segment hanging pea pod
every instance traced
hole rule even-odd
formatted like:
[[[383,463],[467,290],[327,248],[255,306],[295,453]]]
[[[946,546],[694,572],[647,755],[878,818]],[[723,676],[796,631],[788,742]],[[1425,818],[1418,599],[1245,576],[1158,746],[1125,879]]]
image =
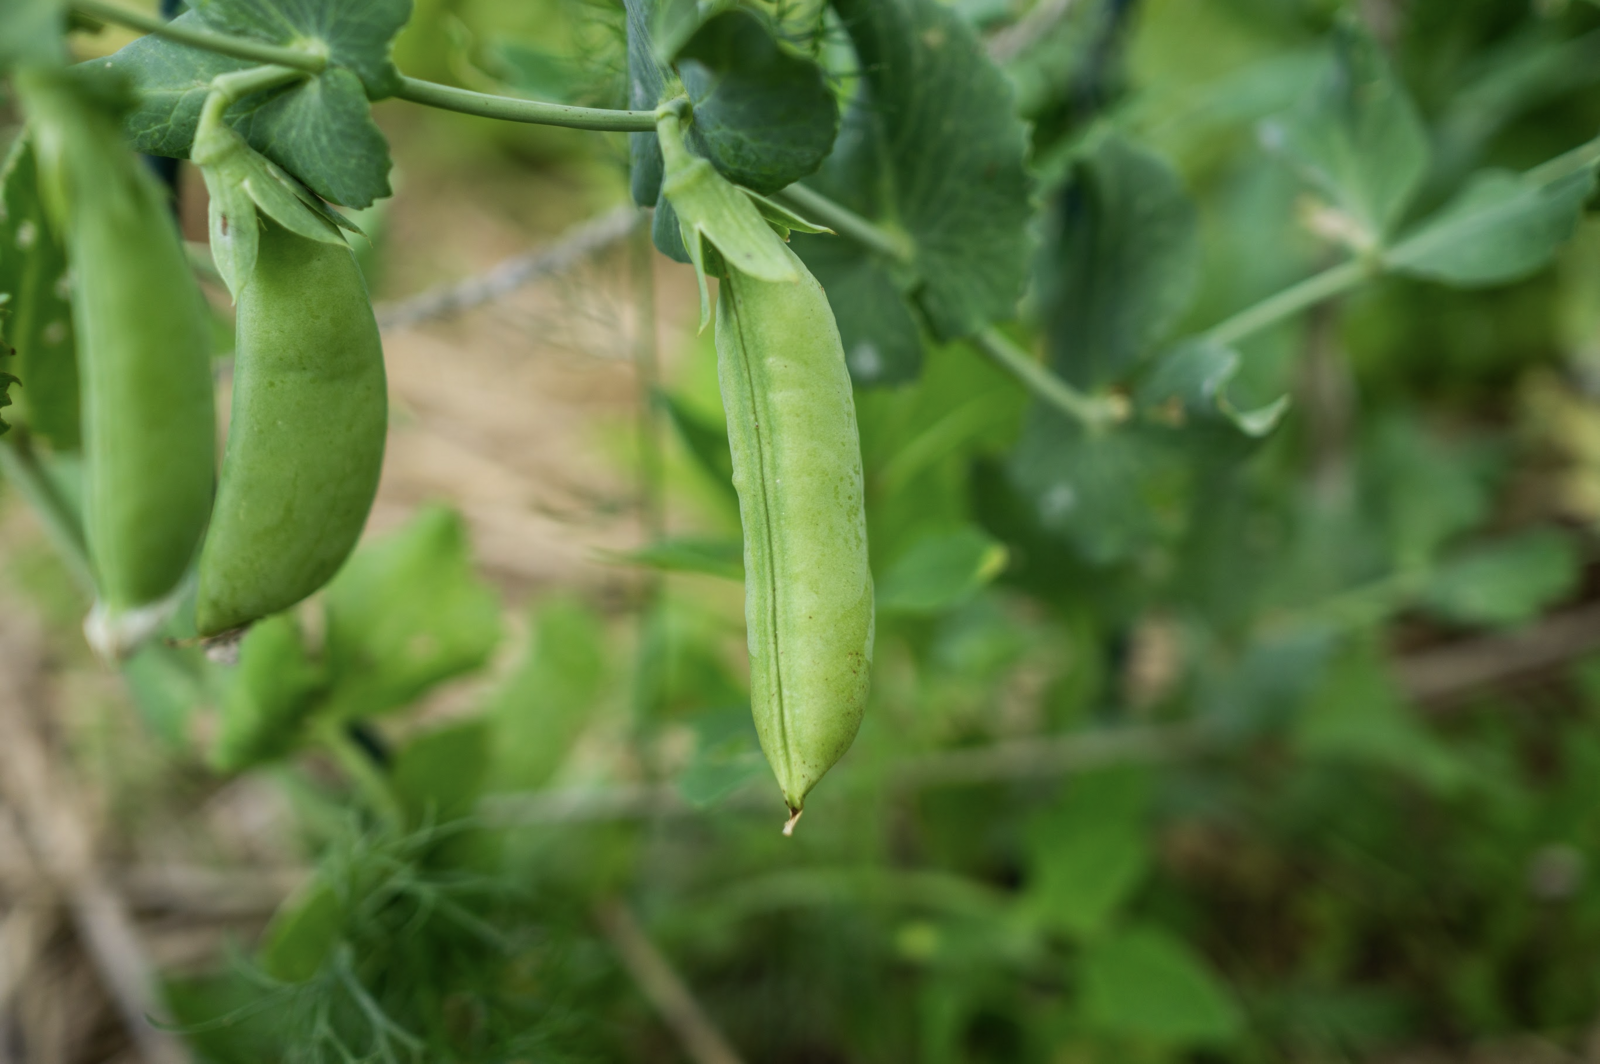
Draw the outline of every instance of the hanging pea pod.
[[[239,297],[232,415],[216,508],[200,558],[197,627],[206,638],[231,631],[295,604],[325,584],[342,565],[362,531],[377,488],[387,431],[385,374],[379,333],[361,273],[348,246],[306,239],[270,221],[262,228],[254,269]]]
[[[716,333],[719,373],[744,533],[746,605],[753,710],[759,739],[792,814],[786,834],[800,814],[807,793],[851,745],[861,722],[867,696],[873,644],[874,598],[868,555],[859,441],[850,382],[839,335],[824,291],[795,255],[779,243],[796,280],[772,282],[730,269],[719,294]]]
[[[26,70],[14,77],[30,125],[46,204],[67,235],[68,257],[74,280],[73,317],[78,344],[86,489],[84,533],[99,598],[85,625],[90,641],[105,658],[124,657],[155,631],[175,607],[175,594],[203,533],[210,507],[214,477],[214,416],[206,311],[162,189],[123,142],[105,86],[75,72]]]

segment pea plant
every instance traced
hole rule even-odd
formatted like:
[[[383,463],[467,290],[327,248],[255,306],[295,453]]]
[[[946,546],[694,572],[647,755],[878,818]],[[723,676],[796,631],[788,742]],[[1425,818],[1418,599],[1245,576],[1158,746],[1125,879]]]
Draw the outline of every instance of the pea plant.
[[[11,0],[0,13],[0,63],[18,124],[0,179],[0,469],[84,594],[86,643],[124,681],[153,733],[219,779],[256,772],[296,796],[316,868],[233,958],[161,982],[151,1019],[206,1061],[461,1060],[1354,1060],[1403,1044],[1454,1046],[1526,1034],[1576,1053],[1600,1003],[1600,892],[1560,873],[1599,845],[1596,638],[1508,636],[1581,593],[1586,528],[1600,521],[1593,358],[1600,334],[1600,228],[1588,217],[1600,171],[1600,7],[1590,3],[1097,0],[640,0],[542,5],[564,27],[581,5],[601,41],[585,63],[508,42],[452,44],[472,90],[403,73],[445,16],[410,0],[193,0],[171,20],[107,0]],[[649,573],[622,654],[616,620],[576,597],[535,602],[528,647],[465,718],[419,730],[389,725],[448,681],[486,674],[504,632],[500,594],[473,567],[462,517],[439,505],[361,546],[390,431],[382,337],[362,266],[363,218],[392,193],[390,147],[370,108],[386,99],[500,121],[590,131],[628,173],[629,224],[695,277],[705,373],[662,385],[640,361],[646,543],[617,561]],[[208,244],[184,244],[166,186],[140,156],[187,160],[204,181]],[[1551,720],[1506,713],[1503,679],[1541,674]],[[231,352],[231,416],[218,454],[213,357]],[[106,25],[143,34],[104,58],[71,60]],[[600,723],[615,748],[599,773],[573,765]],[[743,582],[743,622],[713,604],[727,580]],[[659,512],[666,489],[695,534],[670,534]],[[1436,724],[1418,708],[1466,701],[1471,709]]]

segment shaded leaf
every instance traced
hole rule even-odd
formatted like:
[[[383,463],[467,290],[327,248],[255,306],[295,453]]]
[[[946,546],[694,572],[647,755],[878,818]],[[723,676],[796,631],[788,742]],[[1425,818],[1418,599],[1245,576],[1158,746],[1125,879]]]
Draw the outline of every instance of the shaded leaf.
[[[62,237],[41,200],[31,140],[19,138],[0,173],[0,300],[0,336],[18,357],[2,368],[21,380],[16,417],[34,433],[50,441],[57,449],[75,449],[79,442],[79,387],[65,248]]]
[[[1459,195],[1424,222],[1384,257],[1388,266],[1398,272],[1460,287],[1502,284],[1522,278],[1542,268],[1574,232],[1584,204],[1595,188],[1594,166],[1549,179],[1487,170],[1475,175]]]
[[[1029,879],[1025,907],[1049,927],[1077,938],[1087,938],[1102,930],[1146,876],[1153,856],[1147,819],[1152,783],[1149,772],[1142,769],[1114,769],[1076,775],[1068,783],[1065,795],[1052,809],[1036,818],[1028,830]]]
[[[1428,167],[1429,150],[1426,131],[1415,105],[1374,40],[1357,22],[1345,21],[1334,34],[1334,62],[1320,85],[1289,113],[1263,124],[1262,139],[1267,146],[1282,155],[1305,181],[1329,199],[1361,230],[1358,243],[1369,248],[1381,244],[1419,187]]]
[[[1241,1033],[1244,1023],[1237,1005],[1206,962],[1182,941],[1154,927],[1137,927],[1087,945],[1081,958],[1082,1010],[1087,1023],[1106,1032],[1170,1047],[1212,1045],[1229,1042]]]
[[[923,344],[919,327],[892,276],[850,240],[837,237],[810,238],[801,236],[790,241],[825,290],[838,327],[852,381],[859,386],[893,385],[914,381],[922,370]]]
[[[577,599],[559,598],[544,602],[533,615],[532,642],[524,661],[492,698],[487,709],[494,728],[493,785],[498,789],[534,789],[544,786],[561,766],[595,709],[607,676],[606,633],[600,619],[590,608]]]
[[[1423,605],[1451,621],[1477,625],[1512,626],[1529,622],[1572,591],[1581,571],[1577,548],[1570,537],[1555,529],[1536,529],[1509,539],[1465,552],[1444,560],[1431,576],[1423,593]]]
[[[392,786],[413,826],[445,823],[470,815],[486,784],[491,757],[492,730],[487,720],[475,719],[432,730],[409,740],[396,757],[391,773]]]
[[[220,701],[218,735],[208,755],[212,768],[230,774],[292,753],[299,741],[302,726],[314,708],[324,681],[324,671],[308,658],[298,623],[290,613],[274,615],[252,625],[241,642],[238,666],[232,672]]]
[[[1114,135],[1101,140],[1091,155],[1081,161],[1057,198],[1052,224],[1054,239],[1042,257],[1038,302],[1043,309],[1051,363],[1060,374],[1080,387],[1093,388],[1121,380],[1176,323],[1190,304],[1198,279],[1199,249],[1197,212],[1176,172],[1159,156]]]
[[[460,517],[448,508],[433,506],[420,510],[404,528],[360,548],[326,589],[325,601],[331,688],[327,701],[328,713],[347,718],[381,713],[407,704],[436,684],[485,664],[500,636],[499,602],[492,589],[473,572]]]
[[[1235,349],[1200,337],[1182,342],[1161,357],[1138,388],[1137,401],[1159,420],[1178,427],[1194,422],[1204,425],[1226,423],[1248,437],[1262,437],[1276,427],[1290,404],[1287,394],[1273,402],[1251,410],[1240,410],[1229,397],[1228,385],[1240,369],[1241,357]]]
[[[1003,570],[1007,560],[1007,548],[976,528],[964,527],[951,532],[926,536],[917,542],[890,567],[876,587],[876,608],[885,613],[931,614],[944,612],[961,605]]]

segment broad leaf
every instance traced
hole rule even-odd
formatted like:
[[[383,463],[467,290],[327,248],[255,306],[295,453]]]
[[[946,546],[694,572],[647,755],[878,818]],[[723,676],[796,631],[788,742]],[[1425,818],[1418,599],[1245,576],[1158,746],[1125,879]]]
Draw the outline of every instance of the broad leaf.
[[[976,528],[966,527],[952,532],[930,535],[918,541],[890,567],[876,586],[876,606],[882,613],[932,614],[945,612],[962,604],[1004,570],[1007,560],[1006,548]]]
[[[1172,1048],[1229,1043],[1242,1032],[1244,1021],[1236,1003],[1206,962],[1184,942],[1155,927],[1139,927],[1090,944],[1081,958],[1082,1009],[1086,1022],[1101,1031]]]
[[[1200,337],[1180,344],[1160,358],[1138,388],[1138,403],[1159,420],[1179,428],[1189,424],[1227,424],[1249,437],[1263,437],[1276,426],[1290,403],[1287,394],[1269,404],[1249,410],[1241,410],[1229,396],[1228,385],[1240,369],[1241,357],[1235,349]]]
[[[325,601],[331,689],[326,704],[328,713],[347,718],[382,713],[408,704],[433,685],[483,666],[500,637],[499,604],[493,590],[473,572],[461,519],[453,511],[437,506],[421,510],[405,527],[358,550],[327,589]]]
[[[218,734],[209,756],[210,764],[219,772],[234,773],[294,752],[302,725],[313,709],[324,679],[323,670],[308,657],[298,625],[291,614],[279,614],[254,623],[242,640],[238,666],[232,671],[220,705]]]
[[[1480,171],[1460,194],[1423,223],[1384,257],[1388,266],[1398,272],[1460,287],[1502,284],[1525,277],[1546,265],[1576,229],[1584,203],[1595,189],[1595,171],[1592,165],[1547,179],[1538,174],[1517,175],[1501,171]]]
[[[178,19],[199,27],[241,33],[287,46],[314,39],[328,44],[331,64],[322,73],[290,85],[246,97],[228,110],[226,119],[252,147],[305,183],[317,195],[347,207],[362,208],[390,194],[388,144],[372,119],[368,100],[390,94],[398,82],[387,52],[389,42],[409,15],[410,0],[377,0],[361,6],[354,1],[309,6],[275,17],[263,0],[217,0],[198,11],[185,12]],[[135,147],[145,153],[181,158],[189,157],[201,109],[213,77],[253,65],[148,35],[133,42],[105,62],[131,77],[139,93],[139,105],[124,121]]]
[[[819,65],[780,45],[769,26],[747,9],[732,9],[711,17],[687,42],[677,56],[676,69],[694,105],[694,124],[689,133],[689,146],[709,159],[730,180],[766,194],[814,172],[832,148],[839,124],[838,105]]]
[[[1197,212],[1176,172],[1161,158],[1119,137],[1107,137],[1075,169],[1069,182],[1057,197],[1051,224],[1053,240],[1042,257],[1038,303],[1043,308],[1051,361],[1056,371],[1081,387],[1092,388],[1119,381],[1169,332],[1190,304],[1198,278],[1199,252]]]
[[[935,0],[839,0],[833,5],[854,46],[862,81],[845,117],[833,153],[815,180],[815,188],[907,240],[911,263],[896,264],[864,250],[859,253],[901,293],[913,293],[936,336],[945,340],[972,334],[993,321],[1012,317],[1026,280],[1030,181],[1024,167],[1025,136],[1013,108],[1012,90],[960,16]],[[837,261],[819,262],[814,272],[830,293],[845,282]],[[795,249],[811,266],[816,240],[795,238]]]
[[[559,598],[543,603],[533,616],[532,644],[523,662],[491,700],[488,712],[494,729],[493,785],[498,789],[534,789],[544,786],[561,766],[581,732],[591,720],[608,677],[607,637],[603,623],[589,607],[574,599]]]
[[[0,76],[12,65],[23,63],[34,65],[60,65],[68,60],[64,40],[67,24],[66,5],[59,0],[6,0],[0,7]]]
[[[1431,610],[1452,621],[1475,625],[1512,626],[1529,622],[1571,592],[1581,570],[1577,549],[1570,537],[1555,529],[1536,529],[1504,541],[1465,552],[1444,561],[1432,575],[1423,594],[1423,603]]]
[[[1150,773],[1141,769],[1114,769],[1078,775],[1068,781],[1065,795],[1053,808],[1032,821],[1028,831],[1029,878],[1025,904],[1028,912],[1047,926],[1076,938],[1087,938],[1102,930],[1142,881],[1152,861],[1152,839],[1146,822],[1151,790]]]
[[[0,294],[0,336],[18,357],[0,367],[21,379],[23,386],[15,390],[18,420],[59,449],[76,449],[79,441],[79,392],[66,258],[62,238],[40,200],[34,154],[29,140],[21,139],[14,147],[0,175]]]
[[[837,237],[797,237],[791,242],[826,291],[839,330],[850,375],[855,384],[865,386],[901,384],[916,380],[923,367],[923,343],[919,326],[891,274],[848,239]]]
[[[1426,172],[1429,154],[1427,135],[1417,109],[1373,39],[1357,25],[1346,22],[1335,34],[1335,60],[1324,81],[1301,104],[1282,117],[1263,124],[1262,137],[1267,146],[1281,154],[1309,184],[1326,197],[1359,229],[1353,242],[1362,247],[1380,246],[1412,198]]]

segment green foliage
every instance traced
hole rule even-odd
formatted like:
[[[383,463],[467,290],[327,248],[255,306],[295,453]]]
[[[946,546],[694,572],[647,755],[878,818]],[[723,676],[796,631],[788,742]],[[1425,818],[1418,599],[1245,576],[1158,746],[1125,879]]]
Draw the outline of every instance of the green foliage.
[[[1170,1046],[1218,1045],[1233,1041],[1241,1031],[1244,1019],[1213,973],[1182,941],[1158,929],[1133,928],[1088,945],[1081,961],[1084,1021],[1095,1029],[1134,1041]]]

